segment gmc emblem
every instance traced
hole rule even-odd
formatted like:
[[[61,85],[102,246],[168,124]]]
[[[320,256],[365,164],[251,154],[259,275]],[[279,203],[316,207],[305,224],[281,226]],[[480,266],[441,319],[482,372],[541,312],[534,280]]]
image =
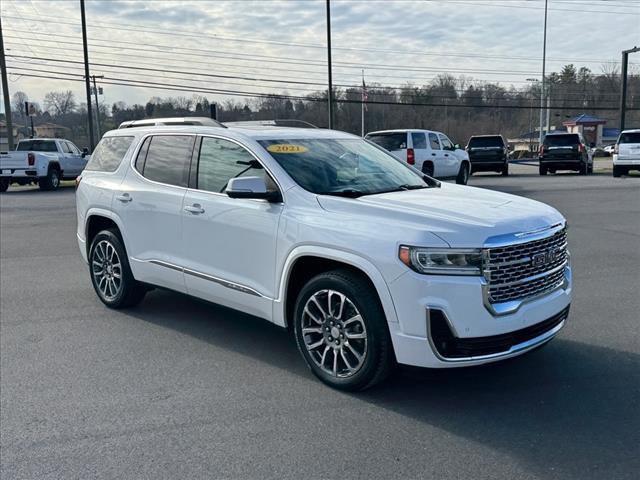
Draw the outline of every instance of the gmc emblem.
[[[559,254],[558,250],[554,249],[549,251],[533,255],[531,258],[531,262],[532,266],[538,267],[546,264],[551,263],[557,259]]]

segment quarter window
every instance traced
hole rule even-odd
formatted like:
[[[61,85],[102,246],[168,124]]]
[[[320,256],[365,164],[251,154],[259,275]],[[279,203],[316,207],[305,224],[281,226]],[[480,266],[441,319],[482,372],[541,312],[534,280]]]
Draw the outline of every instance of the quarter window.
[[[87,165],[84,170],[112,172],[117,169],[133,141],[134,136],[119,136],[115,137],[104,137],[94,151]]]
[[[423,133],[414,132],[410,135],[412,135],[413,148],[416,149],[426,149],[426,141],[425,134]]]
[[[265,174],[261,165],[245,148],[227,140],[210,137],[203,137],[199,157],[197,181],[197,188],[205,191],[223,193],[230,179],[242,176],[261,176]]]
[[[434,133],[429,133],[429,140],[430,146],[432,150],[440,150],[440,143],[436,134]]]
[[[164,136],[159,135],[152,137],[148,146],[148,150],[142,173],[144,177],[154,181],[166,184],[184,187],[188,187],[189,172],[195,137],[178,135]]]

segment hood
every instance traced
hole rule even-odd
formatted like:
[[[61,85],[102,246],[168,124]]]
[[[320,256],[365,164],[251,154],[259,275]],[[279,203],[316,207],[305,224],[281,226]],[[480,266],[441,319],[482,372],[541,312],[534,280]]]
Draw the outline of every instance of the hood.
[[[325,210],[358,216],[373,216],[378,223],[382,219],[390,226],[395,222],[405,225],[409,223],[423,231],[435,234],[453,247],[476,248],[483,246],[487,239],[494,236],[532,231],[565,222],[563,216],[555,209],[543,203],[522,197],[479,188],[442,183],[441,187],[364,196],[355,199],[325,196],[319,196],[318,201]]]

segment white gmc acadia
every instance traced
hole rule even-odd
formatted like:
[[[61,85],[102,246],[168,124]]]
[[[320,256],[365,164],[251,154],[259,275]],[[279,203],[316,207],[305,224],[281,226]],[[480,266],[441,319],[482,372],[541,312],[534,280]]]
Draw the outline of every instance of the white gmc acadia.
[[[112,309],[136,305],[153,286],[171,289],[252,314],[292,330],[301,354],[316,377],[336,388],[356,391],[383,380],[395,363],[440,368],[476,365],[516,356],[542,345],[554,337],[566,322],[571,298],[571,271],[564,217],[552,207],[532,200],[497,192],[439,182],[406,165],[376,145],[344,132],[313,129],[255,127],[177,126],[136,127],[135,123],[105,134],[79,181],[77,192],[78,242],[98,298]]]

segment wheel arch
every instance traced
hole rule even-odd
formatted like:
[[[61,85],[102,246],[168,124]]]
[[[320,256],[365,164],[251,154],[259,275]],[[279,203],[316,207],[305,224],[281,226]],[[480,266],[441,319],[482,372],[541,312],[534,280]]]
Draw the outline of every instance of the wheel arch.
[[[85,223],[85,234],[87,254],[88,254],[93,239],[99,231],[110,228],[115,228],[126,249],[127,249],[126,240],[123,234],[123,227],[120,218],[112,212],[106,210],[94,208],[89,210],[87,213]]]
[[[343,268],[350,270],[360,275],[370,283],[375,290],[383,308],[387,321],[394,322],[398,321],[395,309],[389,289],[380,271],[369,260],[352,253],[323,247],[308,246],[295,248],[287,258],[280,276],[279,291],[278,299],[274,303],[273,322],[289,329],[292,325],[291,320],[297,295],[309,279],[322,272]]]

